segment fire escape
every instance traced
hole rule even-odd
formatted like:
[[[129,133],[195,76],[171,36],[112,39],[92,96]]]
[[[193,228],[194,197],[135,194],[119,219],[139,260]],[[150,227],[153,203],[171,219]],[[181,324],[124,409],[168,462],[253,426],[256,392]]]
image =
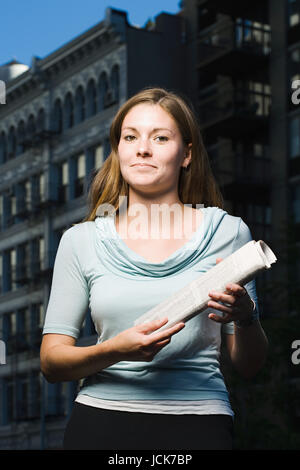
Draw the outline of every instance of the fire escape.
[[[249,7],[242,2],[224,2],[216,0],[199,0],[198,6],[197,68],[198,72],[198,112],[202,131],[214,173],[220,185],[226,200],[231,201],[234,207],[236,201],[268,206],[270,189],[270,162],[268,153],[269,133],[269,118],[271,102],[271,93],[269,79],[270,29],[268,24],[267,1],[253,1]]]

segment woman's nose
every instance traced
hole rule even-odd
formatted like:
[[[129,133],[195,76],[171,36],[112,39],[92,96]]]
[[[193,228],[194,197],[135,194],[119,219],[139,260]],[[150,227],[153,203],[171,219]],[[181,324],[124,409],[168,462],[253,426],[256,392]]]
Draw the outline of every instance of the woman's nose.
[[[141,139],[138,144],[137,153],[142,155],[146,155],[151,154],[151,146],[148,140],[149,139]]]

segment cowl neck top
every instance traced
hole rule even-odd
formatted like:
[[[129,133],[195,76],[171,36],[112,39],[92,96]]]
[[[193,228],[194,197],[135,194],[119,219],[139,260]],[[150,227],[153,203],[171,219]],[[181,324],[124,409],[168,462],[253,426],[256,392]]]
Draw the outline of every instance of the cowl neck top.
[[[190,268],[198,262],[204,254],[214,234],[221,223],[227,212],[217,207],[201,207],[203,215],[202,221],[189,240],[176,250],[162,262],[154,263],[150,262],[130,248],[126,244],[116,229],[114,216],[99,216],[95,219],[95,223],[97,230],[96,242],[101,252],[101,260],[108,270],[115,273],[127,277],[136,276],[159,277],[164,277],[173,275]]]

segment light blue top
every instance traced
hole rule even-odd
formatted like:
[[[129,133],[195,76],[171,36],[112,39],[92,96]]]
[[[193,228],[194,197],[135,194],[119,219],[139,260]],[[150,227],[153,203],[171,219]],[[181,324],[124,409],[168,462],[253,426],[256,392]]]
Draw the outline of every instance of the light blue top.
[[[52,284],[43,333],[63,334],[78,338],[83,321],[89,307],[98,335],[98,342],[104,341],[133,326],[135,320],[147,311],[215,265],[218,257],[225,258],[252,239],[250,230],[240,217],[233,216],[218,207],[202,207],[203,221],[190,240],[161,263],[151,263],[128,247],[116,230],[113,217],[97,217],[95,221],[78,224],[66,230],[61,238],[55,261]],[[101,399],[120,400],[228,400],[228,394],[219,365],[221,330],[232,335],[234,330],[232,322],[223,326],[208,318],[208,313],[221,311],[209,308],[187,322],[184,329],[172,337],[171,342],[159,352],[151,362],[122,361],[104,369],[85,379],[79,393]],[[254,315],[258,318],[259,310],[254,279],[244,286],[257,305]]]

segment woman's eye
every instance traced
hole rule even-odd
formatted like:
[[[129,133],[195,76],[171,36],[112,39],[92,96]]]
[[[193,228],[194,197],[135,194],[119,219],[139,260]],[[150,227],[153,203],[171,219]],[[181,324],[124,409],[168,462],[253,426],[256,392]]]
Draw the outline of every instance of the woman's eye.
[[[131,141],[136,137],[132,135],[128,135],[124,137],[124,140],[129,141]]]
[[[162,142],[168,141],[168,137],[164,136],[158,136],[154,139],[160,139],[157,141]]]

